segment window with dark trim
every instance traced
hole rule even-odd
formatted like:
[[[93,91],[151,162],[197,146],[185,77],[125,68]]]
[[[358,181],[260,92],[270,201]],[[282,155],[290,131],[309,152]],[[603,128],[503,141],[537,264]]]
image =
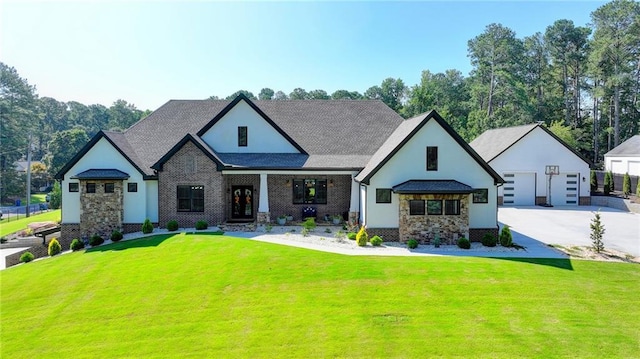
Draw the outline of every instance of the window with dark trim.
[[[428,146],[426,150],[426,170],[429,171],[437,171],[438,169],[438,147],[434,146]]]
[[[96,184],[94,183],[87,183],[86,186],[86,192],[89,193],[96,193]]]
[[[376,188],[376,203],[391,203],[391,189],[382,189],[378,188],[377,190]]]
[[[138,190],[138,188],[137,183],[132,182],[127,184],[127,188],[128,192],[137,192]]]
[[[239,126],[238,129],[238,146],[241,147],[246,147],[248,144],[248,130],[247,126]]]
[[[427,214],[430,215],[442,215],[443,211],[442,204],[442,200],[428,200],[427,203]]]
[[[79,183],[74,182],[70,182],[68,188],[69,192],[79,192]]]
[[[482,189],[476,189],[473,193],[473,203],[488,203],[488,189],[484,188]]]
[[[105,193],[114,193],[115,191],[115,187],[114,183],[105,183],[104,187],[105,191]]]
[[[425,201],[423,200],[410,200],[409,203],[409,214],[412,215],[424,215],[425,213]]]
[[[327,179],[293,179],[293,204],[327,204]]]
[[[445,200],[444,203],[444,214],[447,215],[460,215],[460,200]]]
[[[180,212],[204,212],[204,186],[198,185],[177,185],[177,200],[178,206],[177,210]]]

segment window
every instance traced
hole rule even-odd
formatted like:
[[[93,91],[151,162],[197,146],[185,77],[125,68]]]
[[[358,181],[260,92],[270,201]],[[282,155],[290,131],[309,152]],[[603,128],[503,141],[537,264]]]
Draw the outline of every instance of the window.
[[[137,192],[138,190],[137,183],[128,183],[127,188],[128,192]]]
[[[89,193],[96,193],[96,184],[94,183],[87,183],[86,186],[86,192]]]
[[[427,214],[430,215],[442,215],[442,200],[428,200],[427,203]]]
[[[239,126],[238,129],[238,146],[241,147],[246,147],[248,143],[248,130],[246,126]]]
[[[424,215],[425,213],[425,201],[423,200],[411,200],[410,199],[409,204],[410,215]]]
[[[444,203],[445,206],[444,211],[445,215],[459,215],[460,213],[460,200],[445,200]]]
[[[438,147],[432,146],[428,146],[426,152],[426,170],[429,171],[437,171],[438,169]]]
[[[204,212],[204,186],[194,185],[178,185],[177,188],[177,192],[178,212]]]
[[[69,188],[68,186],[69,192],[79,192],[79,183],[69,183]]]
[[[105,183],[105,193],[114,193],[115,188],[114,183]]]
[[[473,194],[473,203],[488,203],[488,189],[484,188],[486,189],[476,189]]]
[[[376,189],[376,203],[391,203],[391,189]]]
[[[326,179],[293,179],[293,204],[327,204],[327,183]]]

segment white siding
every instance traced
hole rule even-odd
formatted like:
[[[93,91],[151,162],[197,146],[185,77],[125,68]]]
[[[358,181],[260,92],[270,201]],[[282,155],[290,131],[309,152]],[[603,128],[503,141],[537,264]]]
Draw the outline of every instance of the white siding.
[[[605,169],[614,173],[621,174],[629,173],[629,175],[640,176],[640,158],[636,156],[636,157],[629,156],[627,157],[613,157],[605,156]]]
[[[503,204],[507,206],[512,206],[516,205],[521,206],[528,206],[535,205],[535,200],[536,194],[535,190],[536,186],[536,173],[520,173],[510,172],[502,174],[505,184],[499,188],[499,195],[503,197]]]
[[[151,181],[145,181],[146,193],[146,217],[150,219],[151,222],[158,222],[158,182],[155,180]]]
[[[240,101],[202,136],[202,139],[217,152],[226,153],[300,153],[297,149],[244,101]],[[247,146],[242,147],[238,146],[238,126],[247,126],[248,140]],[[311,127],[309,131],[311,135],[313,131]]]

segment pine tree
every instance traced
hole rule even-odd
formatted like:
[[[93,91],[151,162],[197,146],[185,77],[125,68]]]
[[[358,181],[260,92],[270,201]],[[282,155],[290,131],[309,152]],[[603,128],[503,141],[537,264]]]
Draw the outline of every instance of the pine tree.
[[[591,192],[597,192],[598,188],[598,182],[596,173],[593,169],[591,172],[590,179],[590,188]]]
[[[625,197],[625,198],[629,198],[628,197],[631,192],[631,181],[630,177],[628,173],[625,173],[623,180],[622,190]]]
[[[604,180],[603,191],[605,195],[609,195],[612,192],[613,188],[613,181],[611,172],[606,172],[604,176]]]
[[[592,220],[590,226],[591,232],[590,237],[592,241],[593,249],[598,253],[604,250],[603,235],[605,231],[604,225],[601,223],[600,212],[594,212],[595,216]]]

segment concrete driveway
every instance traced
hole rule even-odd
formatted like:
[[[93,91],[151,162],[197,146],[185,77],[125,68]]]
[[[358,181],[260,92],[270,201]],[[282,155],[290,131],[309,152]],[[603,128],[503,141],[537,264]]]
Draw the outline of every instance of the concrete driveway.
[[[514,242],[518,243],[518,236],[531,238],[547,244],[572,245],[590,246],[590,224],[595,212],[599,211],[601,215],[601,221],[605,229],[603,240],[605,248],[613,249],[636,256],[640,256],[640,215],[611,208],[590,206],[566,207],[551,207],[531,206],[529,207],[500,207],[498,211],[499,223],[510,225],[514,238]]]

